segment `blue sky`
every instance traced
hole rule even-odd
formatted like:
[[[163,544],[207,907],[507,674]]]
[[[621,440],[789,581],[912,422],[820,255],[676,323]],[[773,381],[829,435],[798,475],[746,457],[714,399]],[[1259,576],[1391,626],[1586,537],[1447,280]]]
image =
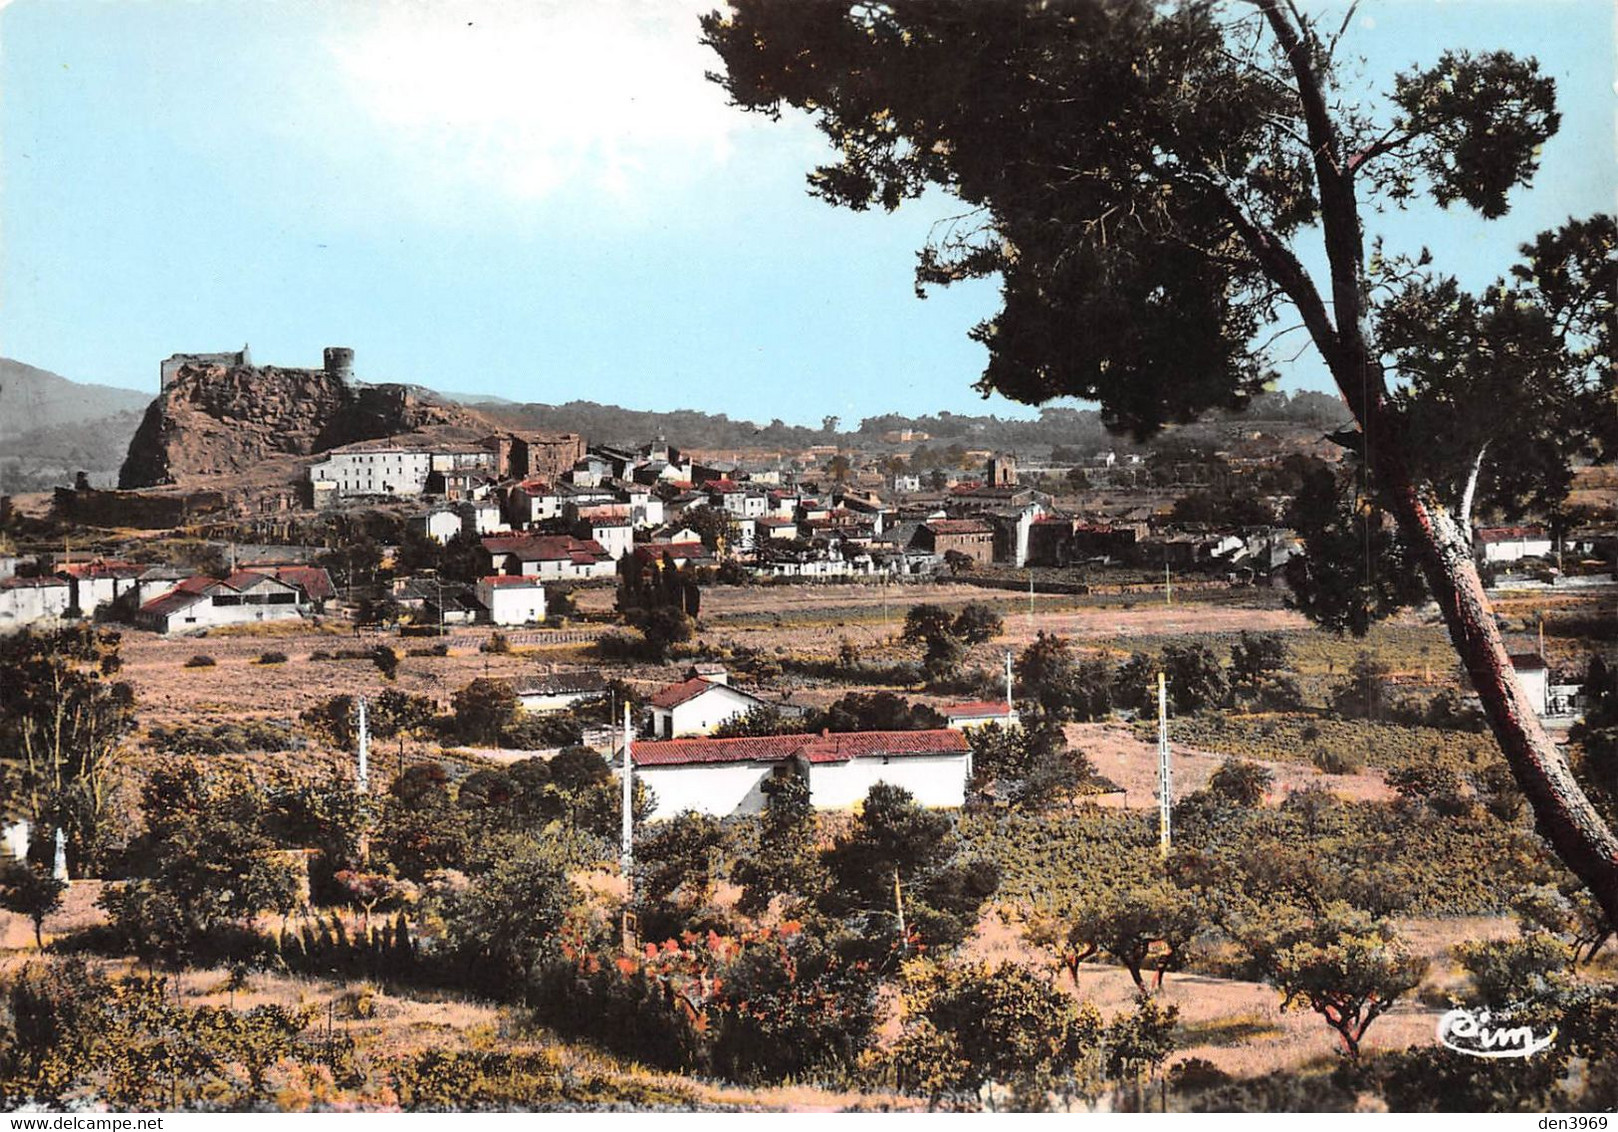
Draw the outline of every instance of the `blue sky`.
[[[971,391],[985,358],[965,332],[996,306],[992,283],[913,296],[914,251],[953,203],[939,196],[886,215],[837,211],[805,195],[804,176],[826,149],[801,117],[771,121],[732,110],[702,74],[718,62],[697,44],[696,14],[714,5],[671,0],[308,3],[232,0],[16,0],[0,13],[0,353],[76,378],[156,391],[158,360],[176,351],[234,349],[249,341],[257,361],[315,366],[325,345],[353,346],[358,376],[539,401],[589,399],[654,410],[696,408],[764,421],[945,410],[1030,415],[1037,411]],[[1533,53],[1558,81],[1564,128],[1546,148],[1538,182],[1494,225],[1421,206],[1381,222],[1393,247],[1432,246],[1441,265],[1476,286],[1503,272],[1522,239],[1565,218],[1615,206],[1613,12],[1607,0],[1394,0],[1360,5],[1345,44],[1374,84],[1451,46]],[[1289,387],[1324,388],[1320,369],[1307,354],[1285,376]]]

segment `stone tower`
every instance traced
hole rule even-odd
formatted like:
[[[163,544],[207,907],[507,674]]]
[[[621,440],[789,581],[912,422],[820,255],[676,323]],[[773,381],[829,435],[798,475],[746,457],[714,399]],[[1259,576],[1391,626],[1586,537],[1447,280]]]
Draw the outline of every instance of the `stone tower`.
[[[327,374],[337,377],[346,384],[353,381],[353,369],[354,351],[349,347],[325,347],[323,354],[323,368]]]

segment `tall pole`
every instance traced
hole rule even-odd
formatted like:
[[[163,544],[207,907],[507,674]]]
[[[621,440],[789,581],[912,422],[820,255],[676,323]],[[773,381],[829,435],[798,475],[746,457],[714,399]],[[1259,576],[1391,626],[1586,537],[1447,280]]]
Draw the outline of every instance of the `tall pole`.
[[[369,737],[367,707],[367,699],[362,695],[357,702],[358,763],[357,768],[356,791],[361,794],[369,793]]]
[[[1169,561],[1165,557],[1165,603],[1171,605],[1172,603],[1172,584]]]
[[[621,838],[621,868],[627,886],[631,880],[633,859],[632,845],[633,833],[633,771],[631,721],[631,706],[626,702],[623,712],[623,761],[621,778],[622,794]]]
[[[1171,825],[1172,783],[1167,721],[1166,677],[1161,670],[1158,675],[1159,761],[1160,852],[1166,856],[1171,847]]]
[[[1029,629],[1031,634],[1034,629],[1034,597],[1035,591],[1033,567],[1029,565],[1029,572],[1028,607]]]
[[[1013,663],[1011,650],[1007,650],[1005,654],[1005,684],[1006,702],[1008,710],[1008,722],[1010,713],[1013,709]]]
[[[626,700],[622,718],[623,733],[621,783],[622,787],[621,844],[621,870],[625,886],[624,907],[622,923],[622,948],[626,954],[632,953],[635,943],[634,915],[632,911],[633,897],[633,811],[631,706]]]

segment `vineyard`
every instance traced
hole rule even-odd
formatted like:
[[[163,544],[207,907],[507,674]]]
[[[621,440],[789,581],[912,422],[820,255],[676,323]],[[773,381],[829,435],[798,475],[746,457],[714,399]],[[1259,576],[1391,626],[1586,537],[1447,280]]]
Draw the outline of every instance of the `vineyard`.
[[[1362,720],[1340,720],[1304,713],[1253,714],[1201,713],[1170,720],[1170,741],[1204,751],[1262,761],[1303,763],[1325,768],[1367,765],[1386,770],[1425,765],[1443,765],[1458,770],[1476,769],[1498,760],[1497,747],[1490,735]],[[1156,722],[1144,721],[1136,724],[1137,735],[1144,740],[1155,738]]]

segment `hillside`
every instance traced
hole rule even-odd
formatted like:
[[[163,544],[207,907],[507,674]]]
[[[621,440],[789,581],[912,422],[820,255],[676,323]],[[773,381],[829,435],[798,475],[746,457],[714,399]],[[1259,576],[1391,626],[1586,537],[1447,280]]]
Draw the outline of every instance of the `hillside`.
[[[125,413],[143,411],[151,399],[151,395],[137,391],[96,384],[78,383],[55,373],[7,358],[0,358],[0,438],[6,439],[43,429],[81,424]]]

